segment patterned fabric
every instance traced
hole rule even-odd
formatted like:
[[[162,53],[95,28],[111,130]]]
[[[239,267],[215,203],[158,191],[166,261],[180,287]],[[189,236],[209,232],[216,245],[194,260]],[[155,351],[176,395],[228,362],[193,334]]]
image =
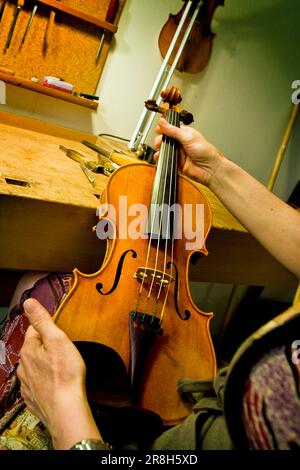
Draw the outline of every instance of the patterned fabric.
[[[19,382],[16,373],[19,357],[19,353],[24,340],[24,336],[29,325],[27,318],[24,314],[23,308],[23,304],[25,300],[31,297],[36,299],[53,315],[64,297],[70,289],[72,275],[68,274],[58,274],[52,273],[37,281],[32,288],[27,290],[23,293],[19,304],[12,309],[7,320],[3,331],[1,340],[5,345],[5,353],[4,360],[0,362],[0,449],[10,449],[14,448],[31,449],[51,448],[51,442],[48,433],[43,427],[29,411],[24,409],[25,407],[24,402],[20,394]]]
[[[40,421],[28,409],[23,407],[21,410],[15,407],[15,418],[5,429],[0,437],[0,450],[52,450],[52,443],[50,434]]]
[[[253,368],[250,374],[243,400],[243,419],[250,448],[258,450],[278,449],[283,450],[300,448],[300,401],[298,388],[296,383],[298,378],[287,357],[285,347],[278,347],[265,354]]]

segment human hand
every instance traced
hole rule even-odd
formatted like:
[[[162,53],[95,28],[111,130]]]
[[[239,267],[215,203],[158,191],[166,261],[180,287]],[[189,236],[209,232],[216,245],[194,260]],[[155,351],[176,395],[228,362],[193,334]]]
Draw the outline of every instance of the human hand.
[[[179,128],[168,123],[164,118],[160,118],[157,126],[155,130],[159,134],[164,134],[176,140],[181,144],[183,153],[181,153],[181,169],[182,173],[194,180],[208,186],[210,186],[212,179],[220,164],[225,157],[211,144],[207,141],[201,133],[190,127],[184,126]],[[155,145],[159,150],[162,140],[162,135],[158,135],[155,140]],[[154,154],[157,158],[158,153]]]
[[[50,431],[55,448],[67,449],[82,439],[94,438],[98,439],[100,435],[91,414],[86,397],[85,384],[85,365],[81,356],[69,338],[54,323],[46,309],[36,299],[28,299],[24,304],[24,310],[31,324],[27,330],[23,346],[20,353],[20,360],[17,374],[21,384],[21,393],[28,408]]]

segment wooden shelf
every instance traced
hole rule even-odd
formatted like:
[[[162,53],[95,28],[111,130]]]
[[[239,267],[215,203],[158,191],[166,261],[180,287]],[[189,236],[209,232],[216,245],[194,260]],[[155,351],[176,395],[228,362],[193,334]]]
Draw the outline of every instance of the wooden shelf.
[[[93,24],[113,33],[115,33],[118,28],[113,24],[103,20],[101,20],[91,15],[85,13],[66,5],[64,5],[55,0],[38,0],[38,2],[70,15],[92,24]]]
[[[0,80],[1,80],[12,85],[27,89],[46,95],[64,100],[74,104],[86,107],[93,110],[97,110],[98,106],[98,102],[89,99],[83,98],[52,88],[45,86],[43,86],[31,81],[14,75],[10,75],[5,73],[0,72]]]

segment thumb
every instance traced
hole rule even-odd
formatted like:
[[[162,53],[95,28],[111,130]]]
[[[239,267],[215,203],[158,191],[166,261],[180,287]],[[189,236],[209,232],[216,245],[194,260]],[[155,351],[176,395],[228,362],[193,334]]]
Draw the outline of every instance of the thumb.
[[[40,336],[43,342],[52,339],[57,336],[57,332],[58,328],[54,323],[49,313],[36,299],[30,298],[25,301],[23,305],[25,313],[31,325],[34,329]]]

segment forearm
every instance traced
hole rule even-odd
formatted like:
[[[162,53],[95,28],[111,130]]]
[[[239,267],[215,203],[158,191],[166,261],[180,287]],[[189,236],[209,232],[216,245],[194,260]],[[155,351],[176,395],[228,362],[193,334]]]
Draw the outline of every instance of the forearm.
[[[235,164],[227,159],[223,159],[210,181],[209,187],[223,203],[227,208],[239,221],[275,258],[300,280],[300,213],[289,206],[270,192],[260,183],[247,173]]]
[[[87,402],[81,400],[71,405],[66,403],[66,405],[60,406],[56,409],[56,414],[52,416],[49,426],[49,431],[51,435],[54,449],[59,450],[68,450],[74,445],[82,440],[91,439],[97,439],[101,440],[101,435],[96,425]]]

